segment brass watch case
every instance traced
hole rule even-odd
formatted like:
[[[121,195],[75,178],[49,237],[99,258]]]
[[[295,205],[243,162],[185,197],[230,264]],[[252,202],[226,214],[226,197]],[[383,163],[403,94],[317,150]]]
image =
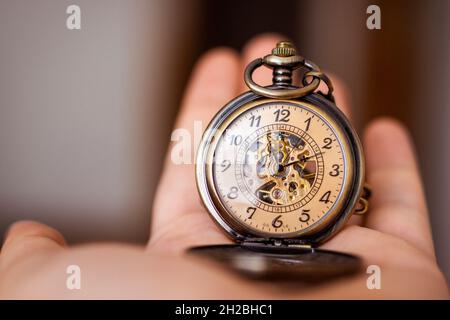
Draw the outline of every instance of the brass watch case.
[[[318,93],[310,94],[301,98],[285,100],[278,100],[262,97],[252,92],[247,92],[233,100],[223,107],[212,120],[205,132],[198,150],[196,162],[196,177],[198,190],[203,203],[212,218],[227,235],[238,243],[270,243],[276,241],[278,243],[304,245],[314,247],[325,241],[341,230],[356,208],[359,200],[363,193],[365,173],[364,157],[360,141],[355,131],[346,118],[336,105]],[[338,126],[340,130],[336,131],[338,138],[342,141],[347,161],[347,173],[351,175],[343,189],[341,199],[321,221],[304,230],[287,235],[277,235],[251,230],[227,212],[221,201],[214,184],[212,172],[214,151],[217,143],[223,132],[236,116],[253,107],[271,101],[283,101],[287,103],[304,105],[320,113],[329,122],[334,126]]]

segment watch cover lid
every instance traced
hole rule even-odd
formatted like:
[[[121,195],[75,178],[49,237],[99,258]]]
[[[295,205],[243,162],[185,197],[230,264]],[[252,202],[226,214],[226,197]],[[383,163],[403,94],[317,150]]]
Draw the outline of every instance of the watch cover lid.
[[[277,246],[260,243],[244,243],[238,244],[216,245],[196,247],[189,249],[189,253],[200,257],[207,258],[218,263],[224,267],[241,275],[247,278],[258,280],[268,280],[314,282],[323,281],[342,276],[354,273],[360,270],[362,263],[360,258],[349,254],[332,251],[299,246]]]

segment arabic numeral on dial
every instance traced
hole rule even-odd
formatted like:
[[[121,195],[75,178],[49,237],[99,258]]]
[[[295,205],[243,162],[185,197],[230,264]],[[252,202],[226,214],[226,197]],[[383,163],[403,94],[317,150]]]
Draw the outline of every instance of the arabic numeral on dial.
[[[249,214],[248,219],[252,219],[252,218],[256,211],[256,208],[254,207],[248,207],[246,211]]]
[[[234,186],[232,188],[231,186],[229,193],[227,195],[228,198],[231,199],[236,199],[238,196],[238,188]]]
[[[256,116],[254,115],[253,115],[249,118],[250,120],[250,127],[254,127],[254,126],[258,127],[260,126],[261,116],[254,117]]]
[[[277,218],[276,216],[272,222],[272,226],[275,228],[279,228],[283,225],[283,221],[279,219],[283,216],[282,215],[278,215]]]
[[[222,172],[225,172],[229,167],[230,169],[231,163],[229,160],[223,160],[221,164],[222,170]]]
[[[309,211],[310,213],[310,209],[303,209],[301,214],[299,218],[300,221],[303,222],[308,222],[310,218]]]
[[[305,132],[306,131],[308,131],[310,127],[312,117],[309,117],[308,119],[304,121],[306,124]]]
[[[324,193],[320,199],[320,201],[326,203],[326,204],[330,202],[329,197],[330,199],[331,191],[328,191]]]
[[[278,122],[289,122],[290,111],[286,109],[282,109],[274,112],[274,115],[276,115],[275,121]]]
[[[230,135],[230,145],[233,145],[237,146],[241,144],[243,139],[241,135]]]
[[[324,145],[322,148],[327,149],[331,149],[332,139],[328,137],[326,139],[325,137],[323,141]]]
[[[339,176],[340,172],[340,166],[337,164],[333,164],[332,167],[332,171],[329,172],[329,175],[333,177],[335,177]]]

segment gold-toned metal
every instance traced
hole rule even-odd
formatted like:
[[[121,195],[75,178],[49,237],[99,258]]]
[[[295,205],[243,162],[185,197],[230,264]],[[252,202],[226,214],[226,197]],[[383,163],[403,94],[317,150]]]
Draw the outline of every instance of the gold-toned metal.
[[[255,83],[252,77],[254,70],[263,65],[263,60],[260,58],[251,62],[246,68],[244,76],[244,80],[248,87],[254,92],[258,94],[269,98],[284,99],[291,99],[301,97],[313,92],[318,88],[320,84],[320,79],[314,78],[310,84],[306,86],[294,89],[275,89],[268,87],[264,87],[259,85]]]
[[[276,47],[272,49],[272,54],[278,56],[283,57],[287,57],[296,55],[296,50],[292,43],[288,41],[282,41],[277,43]]]
[[[247,67],[244,74],[244,80],[248,87],[254,92],[265,97],[283,99],[291,99],[301,97],[313,92],[318,88],[321,78],[316,76],[307,84],[304,78],[302,87],[292,87],[292,71],[301,67],[303,67],[311,71],[320,72],[317,66],[308,62],[302,57],[298,55],[292,43],[285,41],[278,43],[271,53],[263,58],[254,59]],[[286,88],[279,88],[275,89],[271,87],[264,87],[255,83],[252,77],[254,70],[263,65],[273,69],[273,85],[284,86]]]
[[[272,54],[268,55],[263,58],[256,59],[249,64],[245,70],[244,79],[249,88],[254,92],[260,95],[271,98],[288,99],[299,98],[315,91],[320,84],[320,81],[324,81],[328,88],[328,93],[325,95],[332,101],[334,101],[333,94],[333,86],[331,81],[328,76],[321,72],[317,65],[305,59],[298,55],[292,43],[285,41],[278,43],[272,51]],[[263,65],[273,69],[273,84],[276,85],[286,86],[286,88],[279,88],[275,89],[271,87],[264,87],[257,84],[252,80],[253,71]],[[301,67],[310,70],[304,74],[302,81],[302,87],[296,88],[292,86],[292,71]]]
[[[264,182],[254,191],[268,199],[270,203],[274,203],[278,205],[285,205],[293,203],[297,201],[311,190],[313,180],[317,172],[309,172],[309,177],[300,175],[298,171],[292,168],[297,165],[304,172],[308,161],[313,152],[309,147],[298,149],[291,142],[293,135],[289,134],[274,137],[271,132],[259,138],[256,142],[261,146],[257,151],[256,157],[263,160],[258,163],[259,171],[257,175],[259,179]],[[277,161],[272,154],[274,150],[281,157],[281,161]],[[246,156],[253,156],[249,152]],[[295,160],[288,161],[293,158]],[[312,161],[317,160],[313,158]]]
[[[328,92],[324,95],[332,101],[334,102],[333,91],[334,93],[334,87],[332,83],[330,78],[327,75],[320,71],[310,71],[306,73],[305,74],[302,81],[305,86],[310,85],[311,81],[308,82],[308,78],[317,79],[324,81],[327,86],[328,90]]]
[[[219,137],[223,136],[229,125],[241,115],[253,108],[269,103],[277,103],[278,105],[289,104],[297,104],[303,108],[307,108],[314,112],[335,128],[339,128],[334,118],[325,113],[316,106],[309,103],[289,100],[265,99],[246,104],[228,116],[224,122],[217,128],[215,128],[215,136],[218,139],[213,139],[208,147],[206,163],[206,177],[208,189],[211,197],[223,219],[227,220],[233,227],[236,230],[246,233],[246,230],[252,230],[252,233],[264,238],[292,238],[317,233],[324,228],[342,211],[345,200],[340,198],[330,211],[321,218],[320,223],[316,223],[304,229],[295,232],[283,233],[266,232],[250,226],[244,223],[230,213],[228,208],[224,205],[222,197],[218,192],[212,166],[219,141]],[[346,177],[341,193],[343,198],[347,195],[350,188],[354,170],[355,163],[353,163],[352,158],[347,156],[350,154],[350,147],[344,131],[336,130],[336,135],[337,139],[341,144],[343,150],[342,153],[345,158],[346,166]],[[363,164],[359,164],[361,172],[363,172]]]
[[[368,211],[369,207],[369,203],[367,199],[361,198],[360,198],[358,203],[359,207],[356,208],[354,214],[357,215],[363,215]]]
[[[269,55],[254,60],[247,67],[244,74],[244,80],[253,93],[246,93],[232,101],[221,110],[212,121],[203,138],[198,153],[196,172],[197,185],[203,202],[215,221],[237,242],[264,243],[269,242],[273,245],[299,245],[314,246],[325,241],[342,228],[352,214],[362,214],[367,212],[370,189],[364,185],[365,164],[361,144],[356,133],[345,117],[334,104],[332,81],[314,63],[301,57],[290,42],[279,42]],[[273,69],[273,85],[268,87],[259,86],[252,80],[253,71],[261,66]],[[292,86],[292,72],[299,68],[305,69],[300,87]],[[328,86],[328,93],[315,92],[322,81]],[[280,118],[280,112],[290,110],[290,120]],[[303,141],[303,149],[293,143],[296,138]],[[257,163],[249,163],[250,169],[246,170],[247,159],[256,159]],[[225,173],[219,170],[220,166],[232,169]],[[238,135],[242,144],[235,144],[234,138]]]
[[[364,186],[362,195],[361,196],[358,203],[359,206],[356,208],[354,214],[359,215],[364,215],[369,209],[369,200],[371,196],[372,190],[371,192],[371,187],[366,183]]]

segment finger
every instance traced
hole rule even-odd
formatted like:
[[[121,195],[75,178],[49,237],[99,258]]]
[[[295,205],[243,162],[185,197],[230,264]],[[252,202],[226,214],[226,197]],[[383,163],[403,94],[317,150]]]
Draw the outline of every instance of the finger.
[[[352,117],[351,112],[351,105],[348,90],[345,84],[342,79],[337,76],[332,74],[327,74],[333,83],[334,91],[333,93],[336,101],[336,104],[340,110],[344,113],[347,118],[351,120]],[[327,92],[327,87],[321,88],[322,92]],[[322,81],[321,86],[324,86],[324,83]]]
[[[373,298],[377,295],[371,297],[371,292],[375,291],[382,292],[382,297],[387,298],[394,296],[399,297],[399,284],[404,282],[406,291],[415,291],[413,287],[418,284],[415,280],[411,282],[411,279],[421,278],[421,284],[417,287],[428,288],[430,291],[425,295],[429,296],[431,291],[438,297],[448,295],[445,278],[434,262],[430,263],[430,259],[424,259],[424,253],[419,249],[414,247],[409,243],[397,237],[383,233],[379,231],[357,226],[350,226],[345,228],[329,241],[328,241],[321,247],[328,250],[343,252],[355,255],[361,258],[363,266],[361,272],[353,277],[343,279],[340,281],[346,282],[344,286],[335,283],[328,286],[326,291],[332,295],[336,295],[341,294],[341,298],[352,294],[351,290],[358,290],[358,299]],[[382,290],[366,290],[365,285],[370,273],[368,267],[375,266],[380,268],[382,281]],[[424,292],[411,292],[410,298],[418,298],[417,294],[421,295]],[[355,279],[358,283],[359,288],[365,288],[365,290],[356,289],[356,286]],[[337,288],[342,287],[339,293],[334,291],[333,287]],[[401,275],[407,275],[409,279],[403,279]],[[435,284],[430,286],[424,286],[424,283]],[[406,292],[402,296],[408,296]],[[355,288],[351,289],[353,283]],[[364,297],[365,293],[369,295]]]
[[[433,245],[424,193],[422,187],[422,183],[416,162],[416,156],[407,130],[396,121],[388,119],[381,119],[371,123],[366,130],[365,139],[366,154],[367,160],[368,180],[373,188],[373,196],[371,200],[371,210],[367,215],[367,226],[374,229],[402,238],[431,254],[435,254]]]
[[[176,123],[177,128],[184,128],[191,129],[194,121],[200,121],[208,123],[218,110],[236,95],[238,86],[237,79],[239,72],[239,56],[234,50],[227,48],[215,48],[203,55],[195,67],[193,74],[189,82]]]
[[[53,251],[64,248],[66,244],[64,237],[56,230],[46,225],[32,221],[20,221],[13,224],[6,233],[5,239],[2,247],[0,256],[2,266],[9,263],[14,260],[41,252]]]
[[[177,238],[190,237],[183,243],[186,247],[197,241],[223,241],[223,235],[204,211],[197,193],[195,178],[194,160],[192,156],[188,164],[176,164],[172,155],[173,147],[177,144],[172,144],[168,153],[162,177],[157,191],[153,213],[152,242],[170,238]],[[240,61],[238,55],[230,49],[215,49],[208,53],[200,59],[191,78],[182,104],[182,108],[176,122],[176,129],[185,130],[189,139],[185,141],[179,141],[176,143],[189,143],[188,149],[192,149],[190,143],[196,143],[209,121],[217,111],[237,94]],[[202,127],[194,133],[194,125],[196,121],[200,122]],[[185,234],[169,234],[173,229]]]

